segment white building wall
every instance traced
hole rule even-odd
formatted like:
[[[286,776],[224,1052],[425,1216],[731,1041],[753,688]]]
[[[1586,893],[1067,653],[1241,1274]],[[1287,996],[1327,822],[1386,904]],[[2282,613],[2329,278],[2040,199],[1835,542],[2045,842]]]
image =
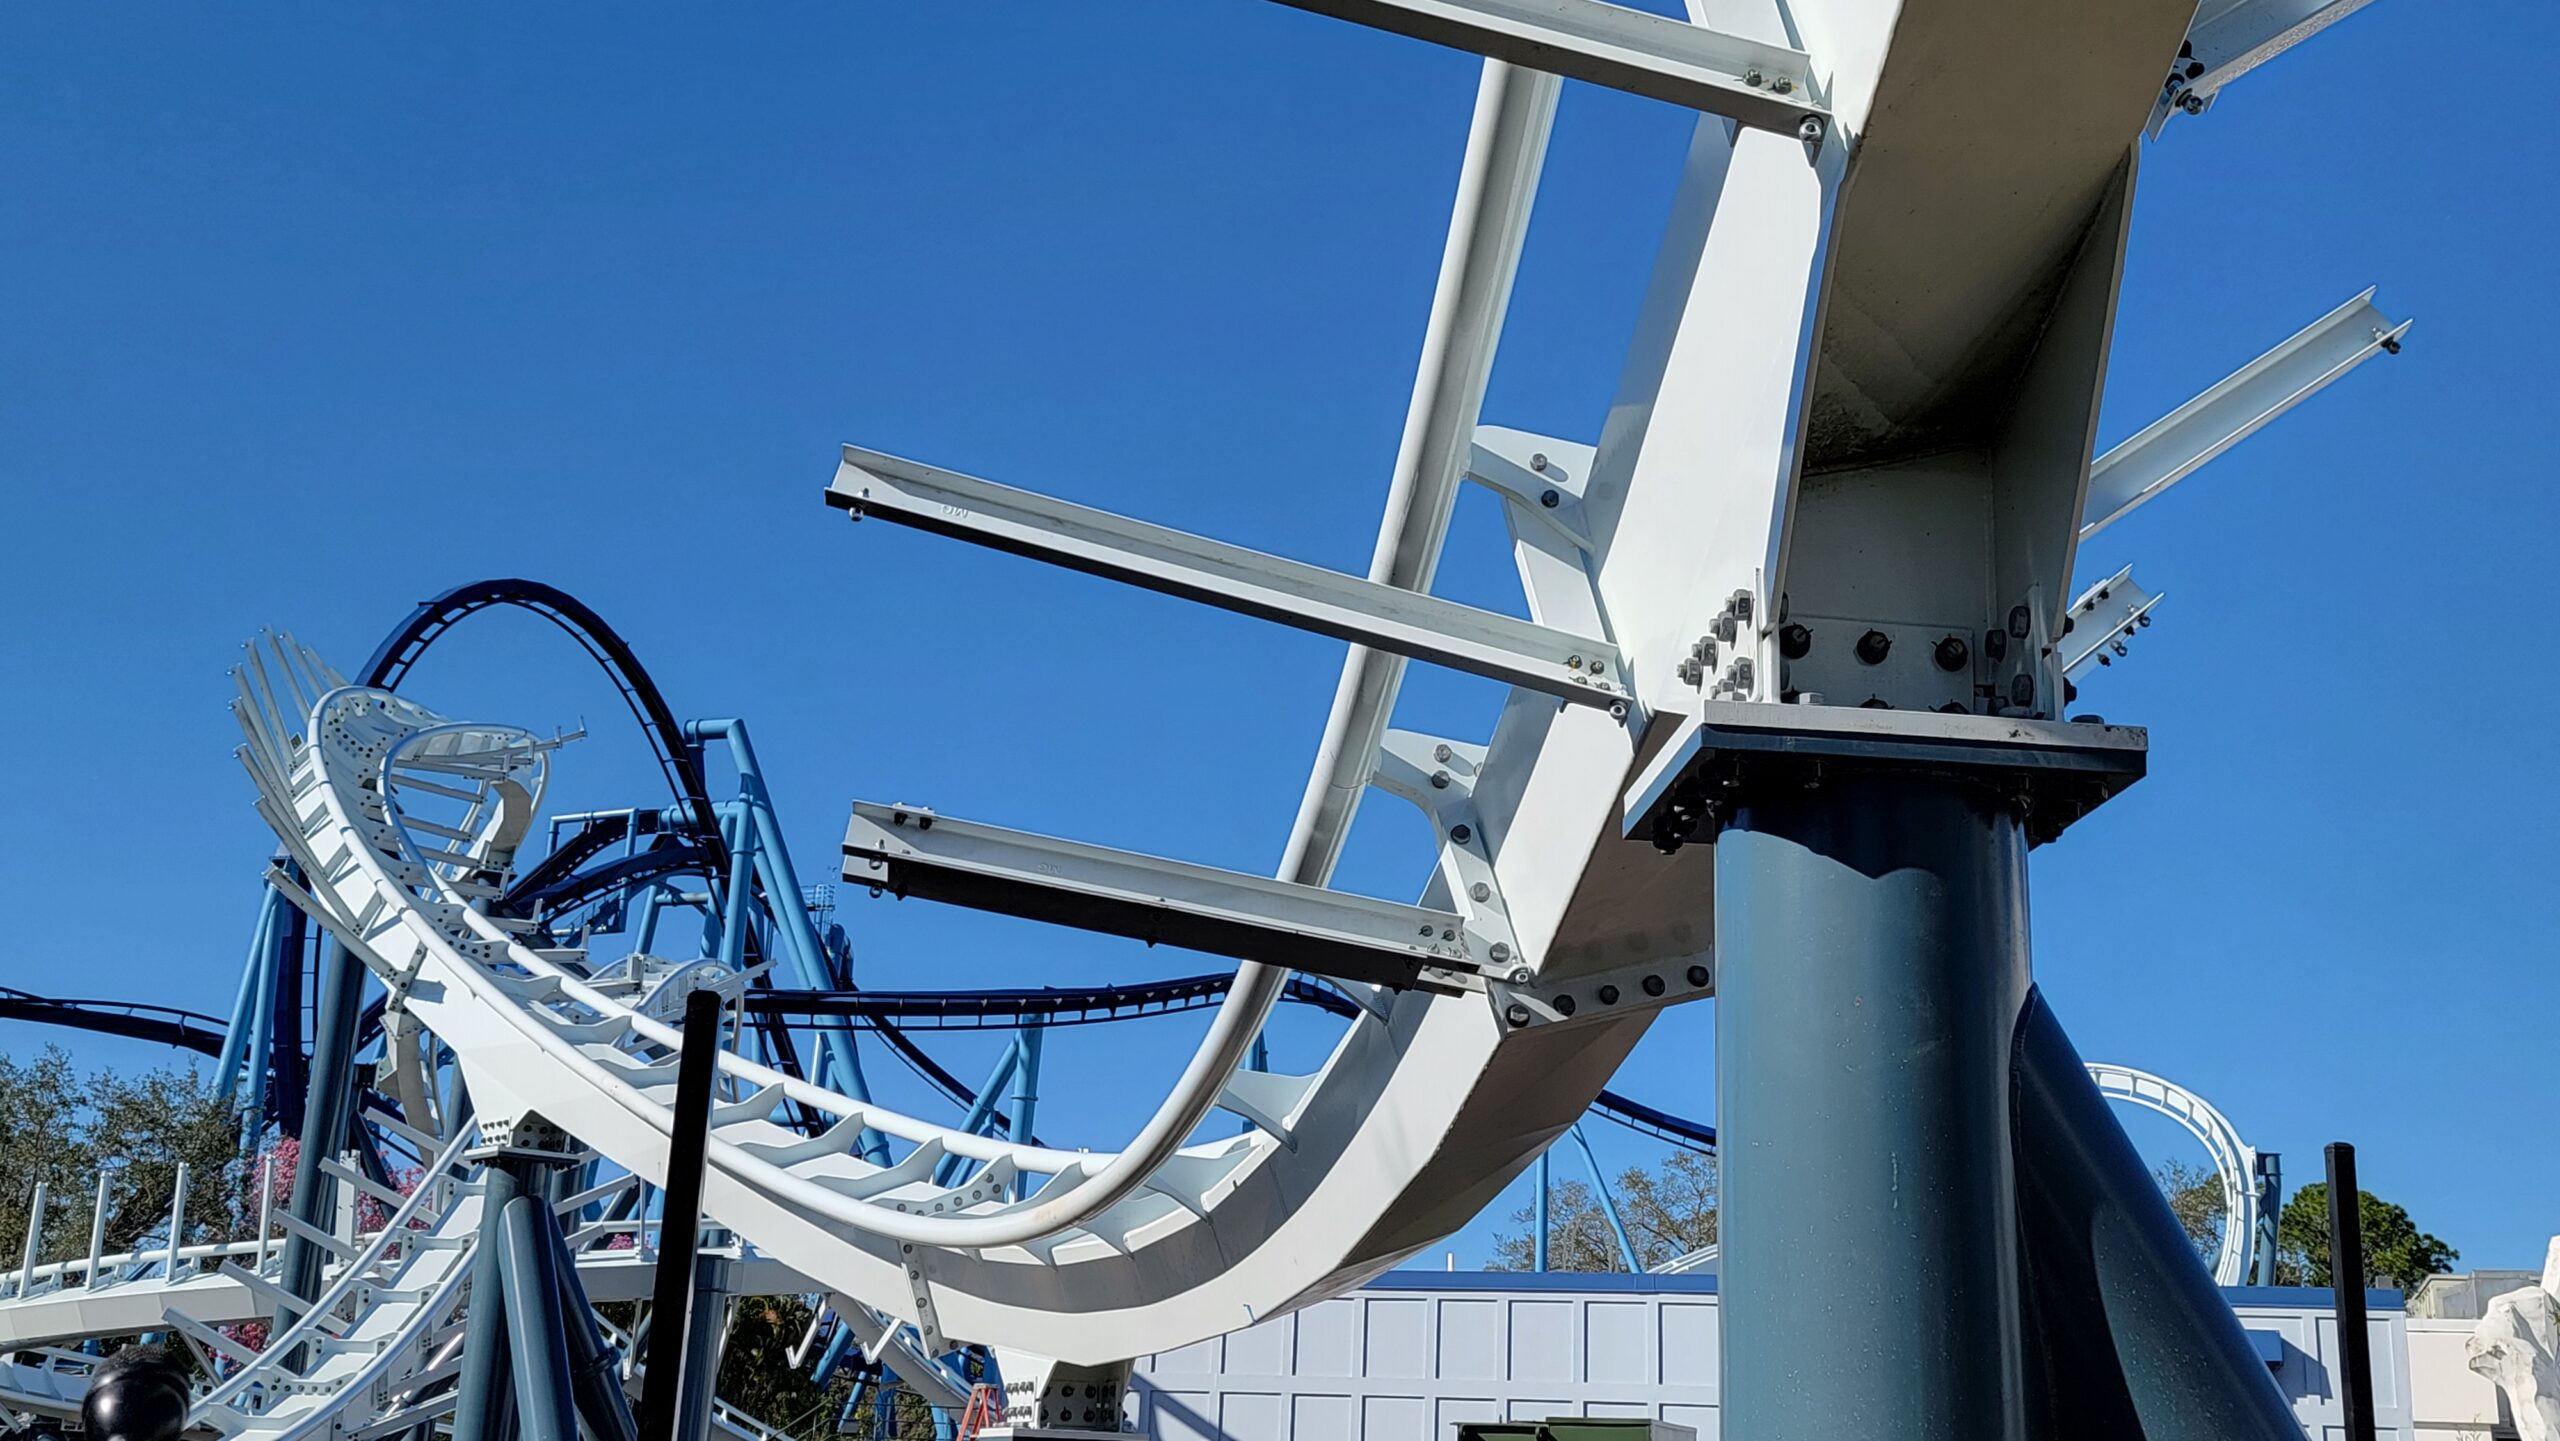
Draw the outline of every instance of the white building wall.
[[[1143,1430],[1158,1441],[1448,1441],[1459,1422],[1560,1416],[1641,1417],[1692,1426],[1703,1441],[1719,1436],[1718,1313],[1713,1275],[1676,1277],[1399,1272],[1347,1296],[1207,1342],[1138,1361],[1130,1394]],[[2232,1298],[2314,1441],[2343,1437],[2332,1373],[2337,1331],[2323,1292],[2247,1288]],[[2372,1320],[2377,1419],[2384,1439],[2411,1441],[2409,1329],[2392,1293],[2376,1293]]]

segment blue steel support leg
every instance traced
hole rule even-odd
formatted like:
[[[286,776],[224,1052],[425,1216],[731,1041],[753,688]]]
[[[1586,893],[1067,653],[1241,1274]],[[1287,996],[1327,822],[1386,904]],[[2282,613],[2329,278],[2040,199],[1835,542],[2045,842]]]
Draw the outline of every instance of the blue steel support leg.
[[[1643,1270],[1632,1245],[1604,1173],[1581,1125],[1577,1123],[1571,1129],[1570,1134],[1591,1172],[1595,1194],[1618,1247],[1622,1261],[1629,1272],[1639,1272]]]
[[[252,1036],[252,1027],[259,1009],[260,985],[266,978],[265,958],[270,948],[275,922],[275,909],[282,899],[272,886],[265,888],[230,1016],[223,1048],[216,1060],[212,1080],[215,1091],[236,1099],[240,1090],[240,1068]]]
[[[500,1438],[513,1409],[500,1241],[504,1208],[524,1192],[518,1172],[503,1164],[493,1164],[482,1169],[482,1212],[469,1285],[469,1298],[452,1436]]]
[[[500,1277],[505,1296],[506,1327],[518,1416],[524,1441],[578,1441],[579,1431],[561,1292],[544,1232],[550,1223],[547,1203],[536,1195],[518,1195],[502,1209],[500,1237]]]
[[[277,956],[287,929],[286,919],[270,907],[261,932],[261,948],[256,961],[257,986],[244,1070],[238,1093],[242,1151],[254,1151],[263,1130],[277,986]]]
[[[1015,1141],[1024,1144],[1032,1143],[1040,1085],[1040,1074],[1045,1028],[1038,1025],[1023,1027],[1016,1037],[1020,1060],[1015,1072],[1016,1089],[1009,1133]],[[1015,1184],[1017,1199],[1030,1191],[1026,1178],[1017,1177]]]
[[[2176,1220],[2151,1174],[2041,997],[2034,997],[2019,1029],[2015,1083],[2021,1237],[2026,1255],[2037,1435],[2072,1441],[2299,1441],[2303,1433],[2287,1401]]]
[[[298,1159],[288,1210],[296,1220],[325,1230],[334,1203],[335,1187],[322,1165],[345,1148],[354,1111],[353,1055],[362,1002],[365,968],[333,938],[323,941],[319,960],[320,986],[308,1096],[305,1106]],[[309,1301],[318,1294],[323,1254],[298,1232],[285,1243],[280,1284],[291,1294]],[[279,1332],[292,1319],[280,1311],[276,1323]]]
[[[697,1255],[695,1278],[684,1363],[683,1388],[676,1441],[706,1441],[724,1347],[728,1309],[727,1260],[714,1255]],[[714,1231],[705,1234],[708,1245],[726,1244],[726,1233]]]
[[[2011,1040],[2028,992],[2024,831],[2014,813],[1961,783],[1897,775],[1841,778],[1818,788],[1768,785],[1729,814],[1715,851],[1717,1081],[1724,1149],[1721,1294],[1724,1435],[1767,1441],[1893,1436],[1911,1441],[2015,1441],[2025,1435],[2021,1303],[2009,1101]]]
[[[958,1129],[967,1134],[983,1134],[1000,1106],[1004,1105],[1004,1088],[1012,1081],[1023,1055],[1022,1039],[1018,1033],[1002,1054],[986,1080],[976,1092],[971,1108]],[[946,1157],[936,1169],[935,1184],[946,1186],[955,1185],[970,1162],[968,1158],[955,1155]]]
[[[762,876],[780,934],[781,949],[790,957],[804,987],[825,989],[835,984],[824,945],[809,917],[801,888],[744,722],[735,718],[696,720],[685,727],[687,737],[698,742],[724,740],[739,778],[744,805],[736,827],[736,845],[755,851],[755,865]],[[867,1103],[871,1098],[852,1031],[842,1021],[821,1025],[819,1034],[831,1057],[831,1074],[844,1094]],[[886,1139],[866,1130],[861,1141],[862,1152],[876,1163],[887,1164]]]

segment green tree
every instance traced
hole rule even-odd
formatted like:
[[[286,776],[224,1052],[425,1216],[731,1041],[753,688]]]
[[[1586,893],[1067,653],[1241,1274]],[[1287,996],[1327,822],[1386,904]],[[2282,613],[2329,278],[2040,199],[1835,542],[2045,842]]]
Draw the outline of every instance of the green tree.
[[[2460,1253],[2441,1239],[2419,1229],[2405,1208],[2360,1190],[2359,1214],[2364,1252],[2364,1285],[2413,1289],[2429,1275],[2448,1271]],[[2279,1215],[2277,1281],[2283,1285],[2331,1286],[2327,1187],[2324,1181],[2303,1187],[2290,1198]]]
[[[2200,1258],[2210,1267],[2220,1254],[2226,1220],[2225,1200],[2218,1170],[2172,1158],[2160,1163],[2153,1174],[2177,1219]]]
[[[84,1203],[96,1181],[96,1159],[87,1139],[84,1089],[65,1051],[50,1044],[31,1061],[22,1065],[0,1053],[0,1254],[15,1263],[26,1233],[33,1188],[41,1180],[51,1193],[42,1251],[49,1257],[62,1256],[74,1244],[85,1244],[88,1206]]]
[[[1680,1149],[1655,1168],[1630,1167],[1617,1177],[1611,1189],[1639,1266],[1649,1270],[1717,1241],[1718,1177],[1715,1158]],[[1625,1260],[1594,1189],[1580,1180],[1557,1182],[1550,1195],[1549,1269],[1560,1271],[1625,1271]],[[1528,1229],[1497,1235],[1490,1270],[1524,1271],[1535,1268],[1535,1202],[1512,1213],[1511,1223]]]
[[[103,1070],[80,1076],[61,1047],[49,1046],[24,1065],[0,1054],[0,1245],[13,1260],[23,1243],[34,1184],[41,1179],[50,1189],[42,1255],[45,1260],[85,1254],[97,1180],[103,1171],[111,1176],[107,1250],[125,1250],[164,1225],[170,1212],[176,1167],[183,1160],[191,1169],[190,1240],[231,1229],[239,1192],[239,1150],[228,1107],[197,1071],[162,1068],[131,1076]]]

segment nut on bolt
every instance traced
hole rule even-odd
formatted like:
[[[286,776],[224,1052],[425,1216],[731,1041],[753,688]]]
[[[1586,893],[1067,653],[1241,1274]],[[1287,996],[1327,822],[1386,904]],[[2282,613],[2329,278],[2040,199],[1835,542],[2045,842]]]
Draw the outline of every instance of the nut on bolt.
[[[1881,664],[1889,655],[1892,644],[1891,637],[1880,630],[1870,629],[1861,635],[1854,648],[1854,654],[1861,663],[1871,666]]]
[[[1970,663],[1970,647],[1961,636],[1949,635],[1937,643],[1934,652],[1935,663],[1942,671],[1955,672],[1965,669]]]
[[[1790,623],[1781,628],[1779,635],[1779,647],[1782,657],[1789,659],[1799,659],[1809,654],[1814,636],[1809,627],[1801,623]]]

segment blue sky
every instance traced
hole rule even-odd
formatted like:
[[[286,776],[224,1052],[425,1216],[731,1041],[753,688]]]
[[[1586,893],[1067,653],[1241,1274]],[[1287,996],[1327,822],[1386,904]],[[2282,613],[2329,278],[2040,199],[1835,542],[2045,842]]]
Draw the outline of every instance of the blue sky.
[[[587,597],[631,637],[685,712],[749,717],[805,876],[825,876],[849,799],[888,799],[1258,871],[1276,862],[1339,664],[1334,644],[880,525],[851,529],[817,497],[848,439],[1352,571],[1365,565],[1418,349],[1474,84],[1473,59],[1246,0],[1001,7],[776,6],[708,13],[607,6],[158,10],[18,5],[0,13],[0,486],[7,525],[0,737],[14,760],[0,870],[23,915],[0,951],[0,982],[224,1009],[267,847],[234,761],[224,669],[255,626],[283,624],[351,668],[419,596],[485,575],[535,575]],[[2358,1141],[2365,1179],[2484,1265],[2527,1265],[2560,1224],[2560,1152],[2549,1146],[2560,979],[2546,917],[2555,847],[2547,340],[2559,327],[2542,240],[2560,219],[2488,109],[2419,98],[2408,70],[2449,29],[2512,56],[2560,47],[2549,6],[2390,0],[2254,76],[2147,151],[2105,429],[2115,440],[2368,285],[2417,325],[2405,356],[2373,365],[2091,547],[2084,577],[2129,561],[2170,598],[2133,658],[2087,688],[2086,705],[2153,728],[2152,776],[2035,860],[2037,970],[2084,1052],[2161,1071],[2206,1093],[2303,1182],[2329,1139]],[[1596,434],[1670,195],[1687,123],[1667,106],[1570,86],[1486,419],[1572,437]],[[648,801],[649,772],[609,690],[536,623],[484,618],[422,666],[411,689],[451,713],[596,730],[563,760],[562,805]],[[845,896],[872,986],[1140,978],[1214,964],[962,913]],[[1042,1130],[1072,1143],[1115,1144],[1153,1102],[1197,1034],[1196,1018],[1055,1039]],[[1710,1111],[1709,1014],[1692,1006],[1656,1028],[1620,1086],[1668,1109]],[[1429,864],[1422,826],[1385,801],[1363,814],[1343,882],[1408,896]],[[1472,496],[1454,528],[1443,593],[1517,609],[1495,515]],[[1480,682],[1418,674],[1405,723],[1482,736],[1499,696]],[[1301,1017],[1282,1036],[1283,1061],[1315,1059],[1324,1030]],[[1650,1159],[1646,1142],[1597,1126],[1610,1165]],[[86,1041],[84,1058],[142,1064],[148,1048]],[[974,1073],[992,1048],[950,1044],[950,1064]],[[23,1054],[45,1034],[4,1025],[0,1049]],[[1474,1265],[1492,1226],[1452,1243]]]

